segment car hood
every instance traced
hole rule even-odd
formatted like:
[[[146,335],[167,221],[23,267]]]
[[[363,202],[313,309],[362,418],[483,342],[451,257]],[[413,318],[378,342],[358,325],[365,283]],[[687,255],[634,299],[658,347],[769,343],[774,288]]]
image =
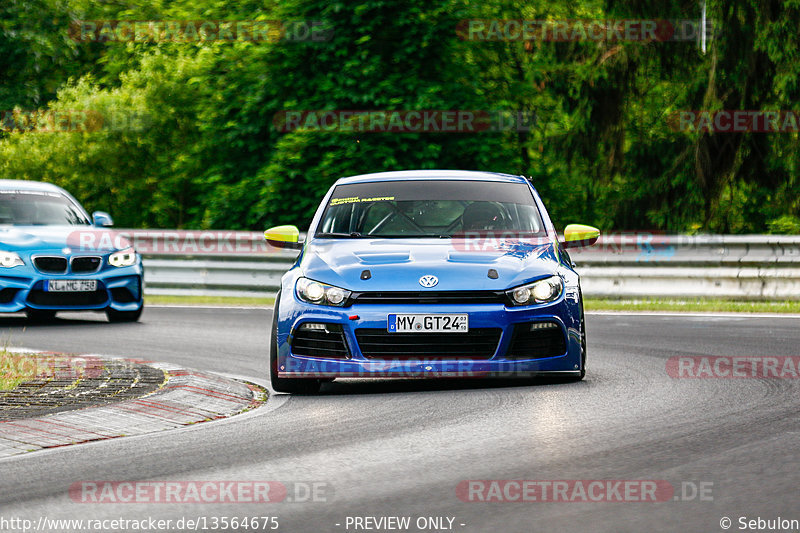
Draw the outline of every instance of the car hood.
[[[451,239],[317,239],[307,244],[300,266],[304,276],[355,291],[486,290],[501,290],[556,273],[558,265],[556,253],[552,242],[532,244],[511,241],[483,250],[468,250]],[[440,280],[436,286],[425,290],[418,281],[423,275],[434,275]],[[497,271],[497,279],[489,278],[489,269]],[[364,270],[370,270],[370,279],[361,279]]]
[[[64,248],[69,248],[71,252],[80,253],[105,253],[131,246],[128,241],[112,230],[90,226],[0,226],[0,249],[17,252],[50,252],[65,253]]]

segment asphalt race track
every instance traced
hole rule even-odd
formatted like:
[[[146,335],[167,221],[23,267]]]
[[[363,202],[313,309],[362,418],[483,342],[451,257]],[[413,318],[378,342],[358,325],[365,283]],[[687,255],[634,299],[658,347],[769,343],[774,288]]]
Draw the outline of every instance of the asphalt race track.
[[[587,380],[570,384],[480,380],[439,380],[348,381],[326,385],[318,396],[274,396],[261,408],[233,418],[172,431],[37,452],[0,461],[0,519],[80,518],[85,519],[173,519],[206,517],[209,531],[212,517],[277,516],[280,532],[371,531],[354,517],[411,517],[412,532],[419,517],[452,517],[452,530],[468,532],[721,531],[720,519],[731,518],[733,530],[740,530],[740,519],[800,519],[797,488],[800,483],[800,380],[765,378],[675,379],[666,372],[667,359],[677,356],[800,356],[800,317],[613,315],[591,314],[587,317],[589,356]],[[139,357],[267,381],[267,332],[271,311],[260,309],[149,308],[139,324],[107,324],[103,315],[67,315],[53,326],[27,325],[23,318],[0,317],[0,336],[10,346]],[[197,504],[75,503],[68,495],[69,486],[82,480],[229,481],[275,480],[289,487],[289,499],[307,499],[300,489],[319,483],[318,501],[259,504]],[[463,502],[455,491],[463,480],[666,480],[676,490],[666,502]]]

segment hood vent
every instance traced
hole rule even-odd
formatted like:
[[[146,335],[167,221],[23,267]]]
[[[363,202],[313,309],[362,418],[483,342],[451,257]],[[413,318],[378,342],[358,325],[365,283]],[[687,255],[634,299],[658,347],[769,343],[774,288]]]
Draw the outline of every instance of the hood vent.
[[[406,262],[410,260],[410,253],[407,251],[399,251],[397,252],[355,252],[354,254],[361,263],[377,265],[382,264],[388,264]]]

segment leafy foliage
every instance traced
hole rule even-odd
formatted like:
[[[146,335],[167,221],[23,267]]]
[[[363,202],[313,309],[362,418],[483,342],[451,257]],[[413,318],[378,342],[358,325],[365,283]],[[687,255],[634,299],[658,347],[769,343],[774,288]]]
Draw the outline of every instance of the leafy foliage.
[[[795,0],[708,0],[708,14],[717,29],[704,55],[695,42],[465,40],[455,29],[468,19],[699,19],[700,11],[695,0],[583,0],[565,3],[506,0],[366,0],[359,2],[300,0],[230,2],[223,0],[146,0],[125,4],[70,0],[6,0],[0,10],[0,109],[90,110],[104,118],[97,131],[43,132],[0,132],[0,168],[3,177],[52,181],[69,189],[91,209],[107,209],[124,226],[256,229],[285,222],[306,226],[320,198],[339,176],[409,168],[444,168],[489,170],[529,175],[545,199],[558,226],[577,220],[609,229],[734,232],[799,232],[798,133],[721,133],[674,130],[670,117],[679,110],[800,110],[800,46],[796,32],[800,6]],[[470,133],[397,133],[281,131],[273,125],[277,113],[295,110],[501,110],[534,112],[538,119],[529,130]],[[68,37],[69,22],[102,19],[145,20],[321,20],[328,40],[261,42],[75,42]]]

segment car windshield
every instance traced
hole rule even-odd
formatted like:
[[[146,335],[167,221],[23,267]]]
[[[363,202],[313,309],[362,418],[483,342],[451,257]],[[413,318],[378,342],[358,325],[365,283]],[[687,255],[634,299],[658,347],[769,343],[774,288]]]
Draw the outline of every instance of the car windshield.
[[[28,226],[33,225],[89,225],[90,222],[77,206],[68,198],[58,193],[31,191],[0,191],[0,225]]]
[[[449,237],[472,232],[512,232],[527,235],[545,235],[544,225],[529,188],[523,183],[495,182],[488,181],[408,180],[339,185],[334,190],[315,237],[334,237],[357,238],[362,237],[407,238]]]

